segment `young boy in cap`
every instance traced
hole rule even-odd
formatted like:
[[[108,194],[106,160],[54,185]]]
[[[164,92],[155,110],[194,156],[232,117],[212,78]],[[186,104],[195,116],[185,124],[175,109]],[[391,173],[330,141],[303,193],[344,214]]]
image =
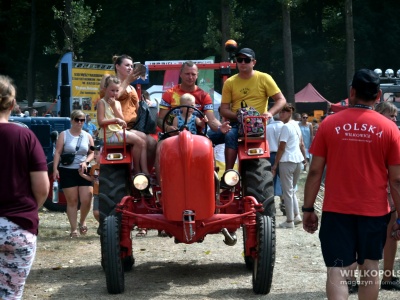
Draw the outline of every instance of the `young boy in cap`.
[[[83,172],[80,168],[79,170],[79,174],[84,178],[89,181],[93,182],[93,215],[95,219],[99,222],[99,184],[100,162],[100,145],[94,145],[96,146],[91,146],[90,150],[94,151],[94,159],[91,163],[89,168],[88,169],[87,173],[83,173]]]

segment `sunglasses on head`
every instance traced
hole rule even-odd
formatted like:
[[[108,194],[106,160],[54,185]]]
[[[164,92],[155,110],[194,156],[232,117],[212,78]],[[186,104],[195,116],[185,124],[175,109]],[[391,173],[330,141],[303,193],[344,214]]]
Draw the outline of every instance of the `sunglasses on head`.
[[[247,57],[245,58],[241,57],[237,57],[236,59],[238,63],[242,63],[243,61],[247,64],[251,62],[252,60],[252,59]]]
[[[81,119],[77,118],[74,118],[74,121],[78,123],[79,122],[85,122],[85,118]]]

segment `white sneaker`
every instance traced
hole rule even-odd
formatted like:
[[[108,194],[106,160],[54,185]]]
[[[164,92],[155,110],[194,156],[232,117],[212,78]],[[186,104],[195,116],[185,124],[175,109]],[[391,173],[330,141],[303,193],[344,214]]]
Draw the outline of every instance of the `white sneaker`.
[[[294,223],[292,222],[285,222],[287,221],[284,222],[279,224],[279,228],[294,228]]]
[[[294,220],[294,225],[298,225],[302,223],[302,220],[300,216],[301,215],[297,215]]]

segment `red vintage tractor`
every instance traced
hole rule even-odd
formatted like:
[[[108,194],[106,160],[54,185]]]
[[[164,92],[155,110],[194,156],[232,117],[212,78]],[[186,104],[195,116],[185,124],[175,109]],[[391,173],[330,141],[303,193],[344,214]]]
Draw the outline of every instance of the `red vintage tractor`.
[[[238,160],[238,172],[234,170],[226,170],[220,180],[215,162],[213,145],[205,134],[193,135],[184,123],[176,132],[166,133],[164,129],[167,121],[180,106],[169,111],[163,122],[163,132],[158,147],[156,173],[149,177],[142,174],[132,175],[132,162],[129,146],[125,143],[118,145],[104,143],[101,151],[99,185],[100,235],[103,267],[105,272],[108,292],[114,294],[122,293],[124,289],[124,272],[132,269],[135,261],[132,254],[133,241],[130,234],[135,227],[162,230],[177,243],[190,244],[203,241],[209,234],[224,234],[227,246],[236,245],[236,231],[242,227],[245,266],[253,272],[253,291],[258,294],[266,294],[270,291],[275,261],[275,208],[271,167],[268,159],[270,155],[266,135],[256,137],[244,136],[239,143]],[[232,63],[205,64],[197,63],[198,69],[219,69],[224,82],[236,64]],[[169,65],[148,65],[150,71],[173,69],[180,70],[181,64]],[[231,40],[226,43],[226,48],[232,59],[237,43]],[[194,108],[199,117],[204,117],[201,111]],[[262,118],[265,133],[266,119],[258,116],[258,120]],[[138,86],[138,93],[142,87]]]
[[[132,269],[134,262],[132,247],[140,243],[139,239],[132,241],[131,232],[135,227],[162,230],[177,243],[190,244],[203,241],[209,234],[224,234],[226,245],[233,246],[236,242],[236,231],[242,227],[244,244],[244,258],[246,267],[252,270],[253,291],[258,294],[266,294],[270,292],[275,261],[275,209],[273,187],[273,178],[269,161],[269,148],[265,135],[258,137],[244,136],[239,144],[238,163],[238,172],[234,170],[226,170],[221,180],[217,174],[212,143],[204,134],[192,135],[184,123],[173,136],[163,131],[158,153],[158,174],[152,174],[152,179],[143,174],[131,175],[131,162],[129,146],[125,144],[117,145],[104,143],[101,153],[100,185],[99,190],[101,223],[100,228],[102,255],[102,265],[105,272],[108,292],[112,294],[122,293],[124,289],[124,272]],[[181,107],[176,107],[165,116],[164,124],[174,110]],[[262,117],[265,130],[266,119]],[[201,117],[201,112],[195,109]]]

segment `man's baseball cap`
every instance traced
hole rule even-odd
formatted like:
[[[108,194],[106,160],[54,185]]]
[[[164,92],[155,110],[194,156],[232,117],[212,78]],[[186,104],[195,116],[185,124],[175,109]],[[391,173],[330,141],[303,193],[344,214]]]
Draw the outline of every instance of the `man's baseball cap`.
[[[236,57],[240,55],[241,54],[253,59],[255,59],[255,53],[252,49],[248,48],[243,48],[236,53]]]
[[[380,88],[380,79],[378,74],[371,70],[367,69],[360,69],[354,74],[351,86],[357,91],[357,95],[363,98],[367,99],[371,99],[376,97],[378,92]]]

